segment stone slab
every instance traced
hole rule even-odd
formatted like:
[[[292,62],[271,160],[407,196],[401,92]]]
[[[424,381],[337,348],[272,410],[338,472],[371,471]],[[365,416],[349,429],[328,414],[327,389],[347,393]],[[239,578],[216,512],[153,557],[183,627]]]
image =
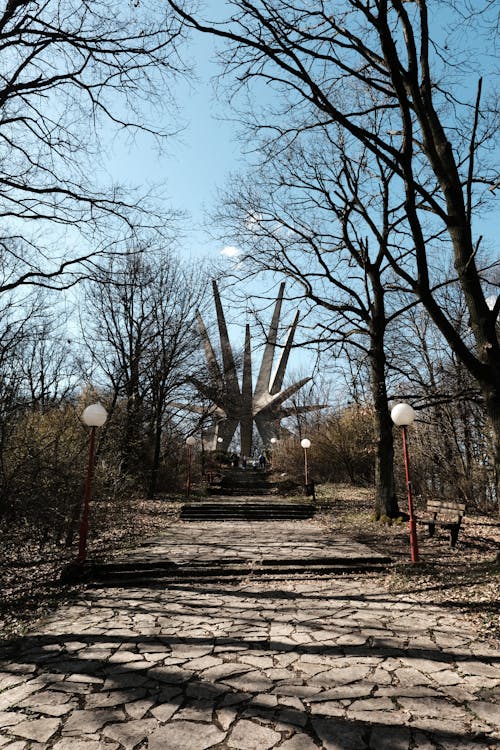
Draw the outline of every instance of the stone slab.
[[[477,642],[473,624],[457,611],[430,602],[416,603],[407,594],[393,595],[380,576],[363,575],[282,577],[278,582],[250,574],[242,580],[218,580],[208,583],[195,578],[145,586],[135,584],[87,589],[79,599],[61,608],[4,653],[0,674],[6,677],[0,687],[0,725],[9,750],[99,750],[143,750],[205,750],[218,747],[234,750],[338,750],[468,750],[500,748],[500,655],[493,647]],[[178,565],[226,564],[235,559],[249,561],[292,557],[305,559],[323,554],[363,555],[362,547],[321,527],[317,522],[282,522],[253,526],[246,524],[175,524],[168,533],[129,553],[130,559],[169,561]]]

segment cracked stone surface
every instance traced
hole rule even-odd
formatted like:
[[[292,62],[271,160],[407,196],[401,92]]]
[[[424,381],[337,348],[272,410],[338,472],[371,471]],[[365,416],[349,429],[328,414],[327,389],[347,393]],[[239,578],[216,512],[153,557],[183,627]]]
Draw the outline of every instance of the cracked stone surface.
[[[500,653],[477,640],[473,626],[454,609],[415,601],[408,594],[396,595],[383,590],[377,576],[365,574],[283,576],[264,578],[247,574],[241,579],[206,580],[192,576],[143,585],[132,579],[117,585],[88,587],[80,597],[57,611],[26,636],[2,648],[0,668],[0,749],[15,750],[241,750],[496,750],[500,747]],[[170,531],[129,554],[127,559],[172,561],[181,566],[206,561],[213,567],[219,561],[330,555],[363,556],[363,547],[326,533],[313,521],[246,524],[176,524]]]

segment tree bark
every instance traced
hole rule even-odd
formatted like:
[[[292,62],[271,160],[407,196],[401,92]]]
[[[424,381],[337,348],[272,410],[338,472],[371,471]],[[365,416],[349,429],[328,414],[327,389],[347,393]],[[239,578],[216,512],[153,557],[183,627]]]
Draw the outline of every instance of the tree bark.
[[[500,385],[496,388],[484,388],[486,410],[491,423],[494,435],[493,450],[493,465],[494,469],[493,476],[493,492],[498,504],[498,511],[500,516]]]
[[[374,405],[374,423],[376,439],[375,468],[375,512],[377,519],[384,515],[390,518],[398,517],[399,511],[394,482],[394,459],[393,426],[389,411],[386,381],[386,360],[384,344],[385,329],[387,325],[384,304],[384,291],[378,273],[371,272],[370,276],[373,293],[372,315],[370,321],[370,354],[371,386]]]

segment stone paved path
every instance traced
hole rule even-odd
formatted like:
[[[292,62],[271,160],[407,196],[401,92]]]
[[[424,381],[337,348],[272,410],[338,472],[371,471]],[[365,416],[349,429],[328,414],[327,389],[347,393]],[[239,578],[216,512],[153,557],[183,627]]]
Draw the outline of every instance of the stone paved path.
[[[81,598],[59,610],[3,656],[0,677],[0,747],[15,750],[51,748],[58,750],[133,750],[203,750],[207,748],[309,750],[439,750],[500,748],[500,654],[475,640],[473,628],[452,608],[414,602],[410,596],[386,594],[373,576],[346,575],[333,578],[267,580],[248,577],[244,581],[212,583],[185,580],[157,586],[88,589]],[[203,526],[179,524],[135,556],[170,557],[178,562],[213,558],[271,554],[328,553],[338,544],[345,554],[361,552],[345,540],[331,541],[314,522],[276,523],[269,525],[232,524]]]
[[[166,556],[171,561],[180,565],[203,561],[258,560],[267,557],[287,559],[299,556],[305,560],[327,554],[348,558],[370,555],[377,557],[367,547],[337,534],[326,533],[315,521],[260,523],[237,522],[213,523],[180,523],[169,533],[164,534],[156,539],[149,539],[148,543],[126,555],[126,560],[156,560]]]

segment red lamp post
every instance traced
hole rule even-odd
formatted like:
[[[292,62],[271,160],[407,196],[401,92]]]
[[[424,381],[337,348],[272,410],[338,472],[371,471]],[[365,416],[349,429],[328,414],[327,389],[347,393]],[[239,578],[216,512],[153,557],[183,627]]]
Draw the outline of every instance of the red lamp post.
[[[308,462],[307,451],[311,446],[311,442],[308,438],[301,439],[301,446],[304,451],[304,465],[305,485],[307,490],[309,483],[309,473]]]
[[[84,563],[86,559],[87,540],[89,524],[91,490],[95,453],[95,438],[96,428],[101,426],[106,422],[107,416],[107,412],[100,403],[89,405],[82,414],[82,421],[91,428],[89,448],[89,456],[87,468],[83,506],[79,532],[79,547],[78,556],[76,562],[80,564]]]
[[[391,417],[394,423],[402,428],[403,450],[408,500],[409,524],[411,559],[413,563],[419,562],[419,554],[416,524],[414,513],[410,475],[407,434],[406,427],[414,422],[415,416],[415,412],[409,404],[401,403],[395,406],[391,412]]]
[[[196,444],[196,440],[194,436],[189,436],[186,440],[187,449],[188,453],[188,463],[186,485],[186,497],[190,498],[191,482],[192,454],[192,450],[194,445]]]
[[[272,437],[270,440],[271,453],[270,454],[271,462],[271,466],[274,470],[274,449],[278,443],[278,439],[276,437]]]

